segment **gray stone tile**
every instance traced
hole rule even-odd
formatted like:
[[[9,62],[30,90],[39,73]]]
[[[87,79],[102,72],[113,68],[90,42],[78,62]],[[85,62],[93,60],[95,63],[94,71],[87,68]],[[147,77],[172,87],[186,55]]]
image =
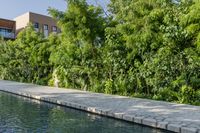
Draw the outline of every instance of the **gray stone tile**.
[[[197,133],[197,129],[195,128],[181,127],[181,133]]]
[[[181,132],[181,125],[172,124],[168,124],[167,126],[167,130],[179,133]]]
[[[114,113],[114,117],[118,119],[123,119],[123,113]]]
[[[123,120],[130,121],[130,122],[134,122],[134,116],[130,115],[123,115]]]
[[[134,117],[134,121],[135,123],[142,124],[142,119],[143,121],[144,117]]]
[[[156,127],[157,125],[157,121],[155,119],[145,118],[142,120],[142,124],[153,127]]]
[[[167,129],[168,122],[164,122],[160,121],[161,122],[157,122],[157,128],[163,129]]]

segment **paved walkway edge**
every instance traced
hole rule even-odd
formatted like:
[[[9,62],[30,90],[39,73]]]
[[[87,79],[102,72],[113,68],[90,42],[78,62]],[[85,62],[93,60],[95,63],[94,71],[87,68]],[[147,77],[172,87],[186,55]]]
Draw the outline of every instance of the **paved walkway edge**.
[[[155,120],[157,119],[143,117],[144,116],[139,116],[129,115],[117,113],[112,112],[112,111],[100,109],[83,105],[80,104],[67,101],[56,100],[56,99],[46,97],[42,97],[35,95],[29,94],[31,93],[18,92],[14,90],[4,90],[0,88],[0,91],[17,95],[29,98],[38,100],[55,104],[59,105],[76,109],[81,110],[99,115],[110,117],[117,119],[123,120],[131,122],[148,126],[155,128],[162,129],[179,133],[200,133],[200,130],[197,129],[192,127],[186,127],[175,124],[169,124],[168,122],[160,121]]]

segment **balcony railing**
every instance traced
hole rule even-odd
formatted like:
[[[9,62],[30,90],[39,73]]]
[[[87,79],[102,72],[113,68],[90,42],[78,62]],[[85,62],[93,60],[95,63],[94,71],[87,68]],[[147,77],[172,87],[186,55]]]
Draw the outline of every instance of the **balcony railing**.
[[[0,32],[0,36],[4,37],[2,38],[15,39],[15,34],[12,32]]]

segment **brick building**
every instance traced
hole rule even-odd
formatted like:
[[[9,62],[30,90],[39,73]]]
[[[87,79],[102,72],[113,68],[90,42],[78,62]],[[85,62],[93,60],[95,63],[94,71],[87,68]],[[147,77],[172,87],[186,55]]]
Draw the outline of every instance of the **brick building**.
[[[15,39],[16,24],[15,21],[11,20],[3,19],[0,18],[0,36],[4,38],[5,39]]]
[[[57,21],[52,18],[48,16],[43,15],[31,12],[28,12],[15,18],[13,19],[15,20],[0,19],[0,36],[1,36],[5,39],[15,39],[15,38],[19,32],[23,29],[30,23],[32,23],[36,31],[43,33],[46,38],[50,33],[59,33],[60,31],[57,26]]]

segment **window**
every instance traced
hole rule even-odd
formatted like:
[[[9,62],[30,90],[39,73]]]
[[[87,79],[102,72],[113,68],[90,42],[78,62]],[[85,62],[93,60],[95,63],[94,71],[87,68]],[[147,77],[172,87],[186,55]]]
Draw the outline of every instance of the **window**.
[[[40,23],[36,22],[33,24],[35,31],[39,32],[39,24]]]
[[[34,28],[39,28],[39,23],[35,22],[34,24]]]
[[[15,36],[13,31],[11,30],[13,29],[1,28],[0,29],[0,36],[7,38],[14,38]]]
[[[48,29],[48,25],[44,24],[44,28],[43,26],[44,32],[44,36],[47,37],[48,37],[49,32]]]
[[[48,25],[45,24],[44,26],[44,30],[48,30]]]
[[[57,33],[57,27],[56,26],[52,26],[52,32]]]

